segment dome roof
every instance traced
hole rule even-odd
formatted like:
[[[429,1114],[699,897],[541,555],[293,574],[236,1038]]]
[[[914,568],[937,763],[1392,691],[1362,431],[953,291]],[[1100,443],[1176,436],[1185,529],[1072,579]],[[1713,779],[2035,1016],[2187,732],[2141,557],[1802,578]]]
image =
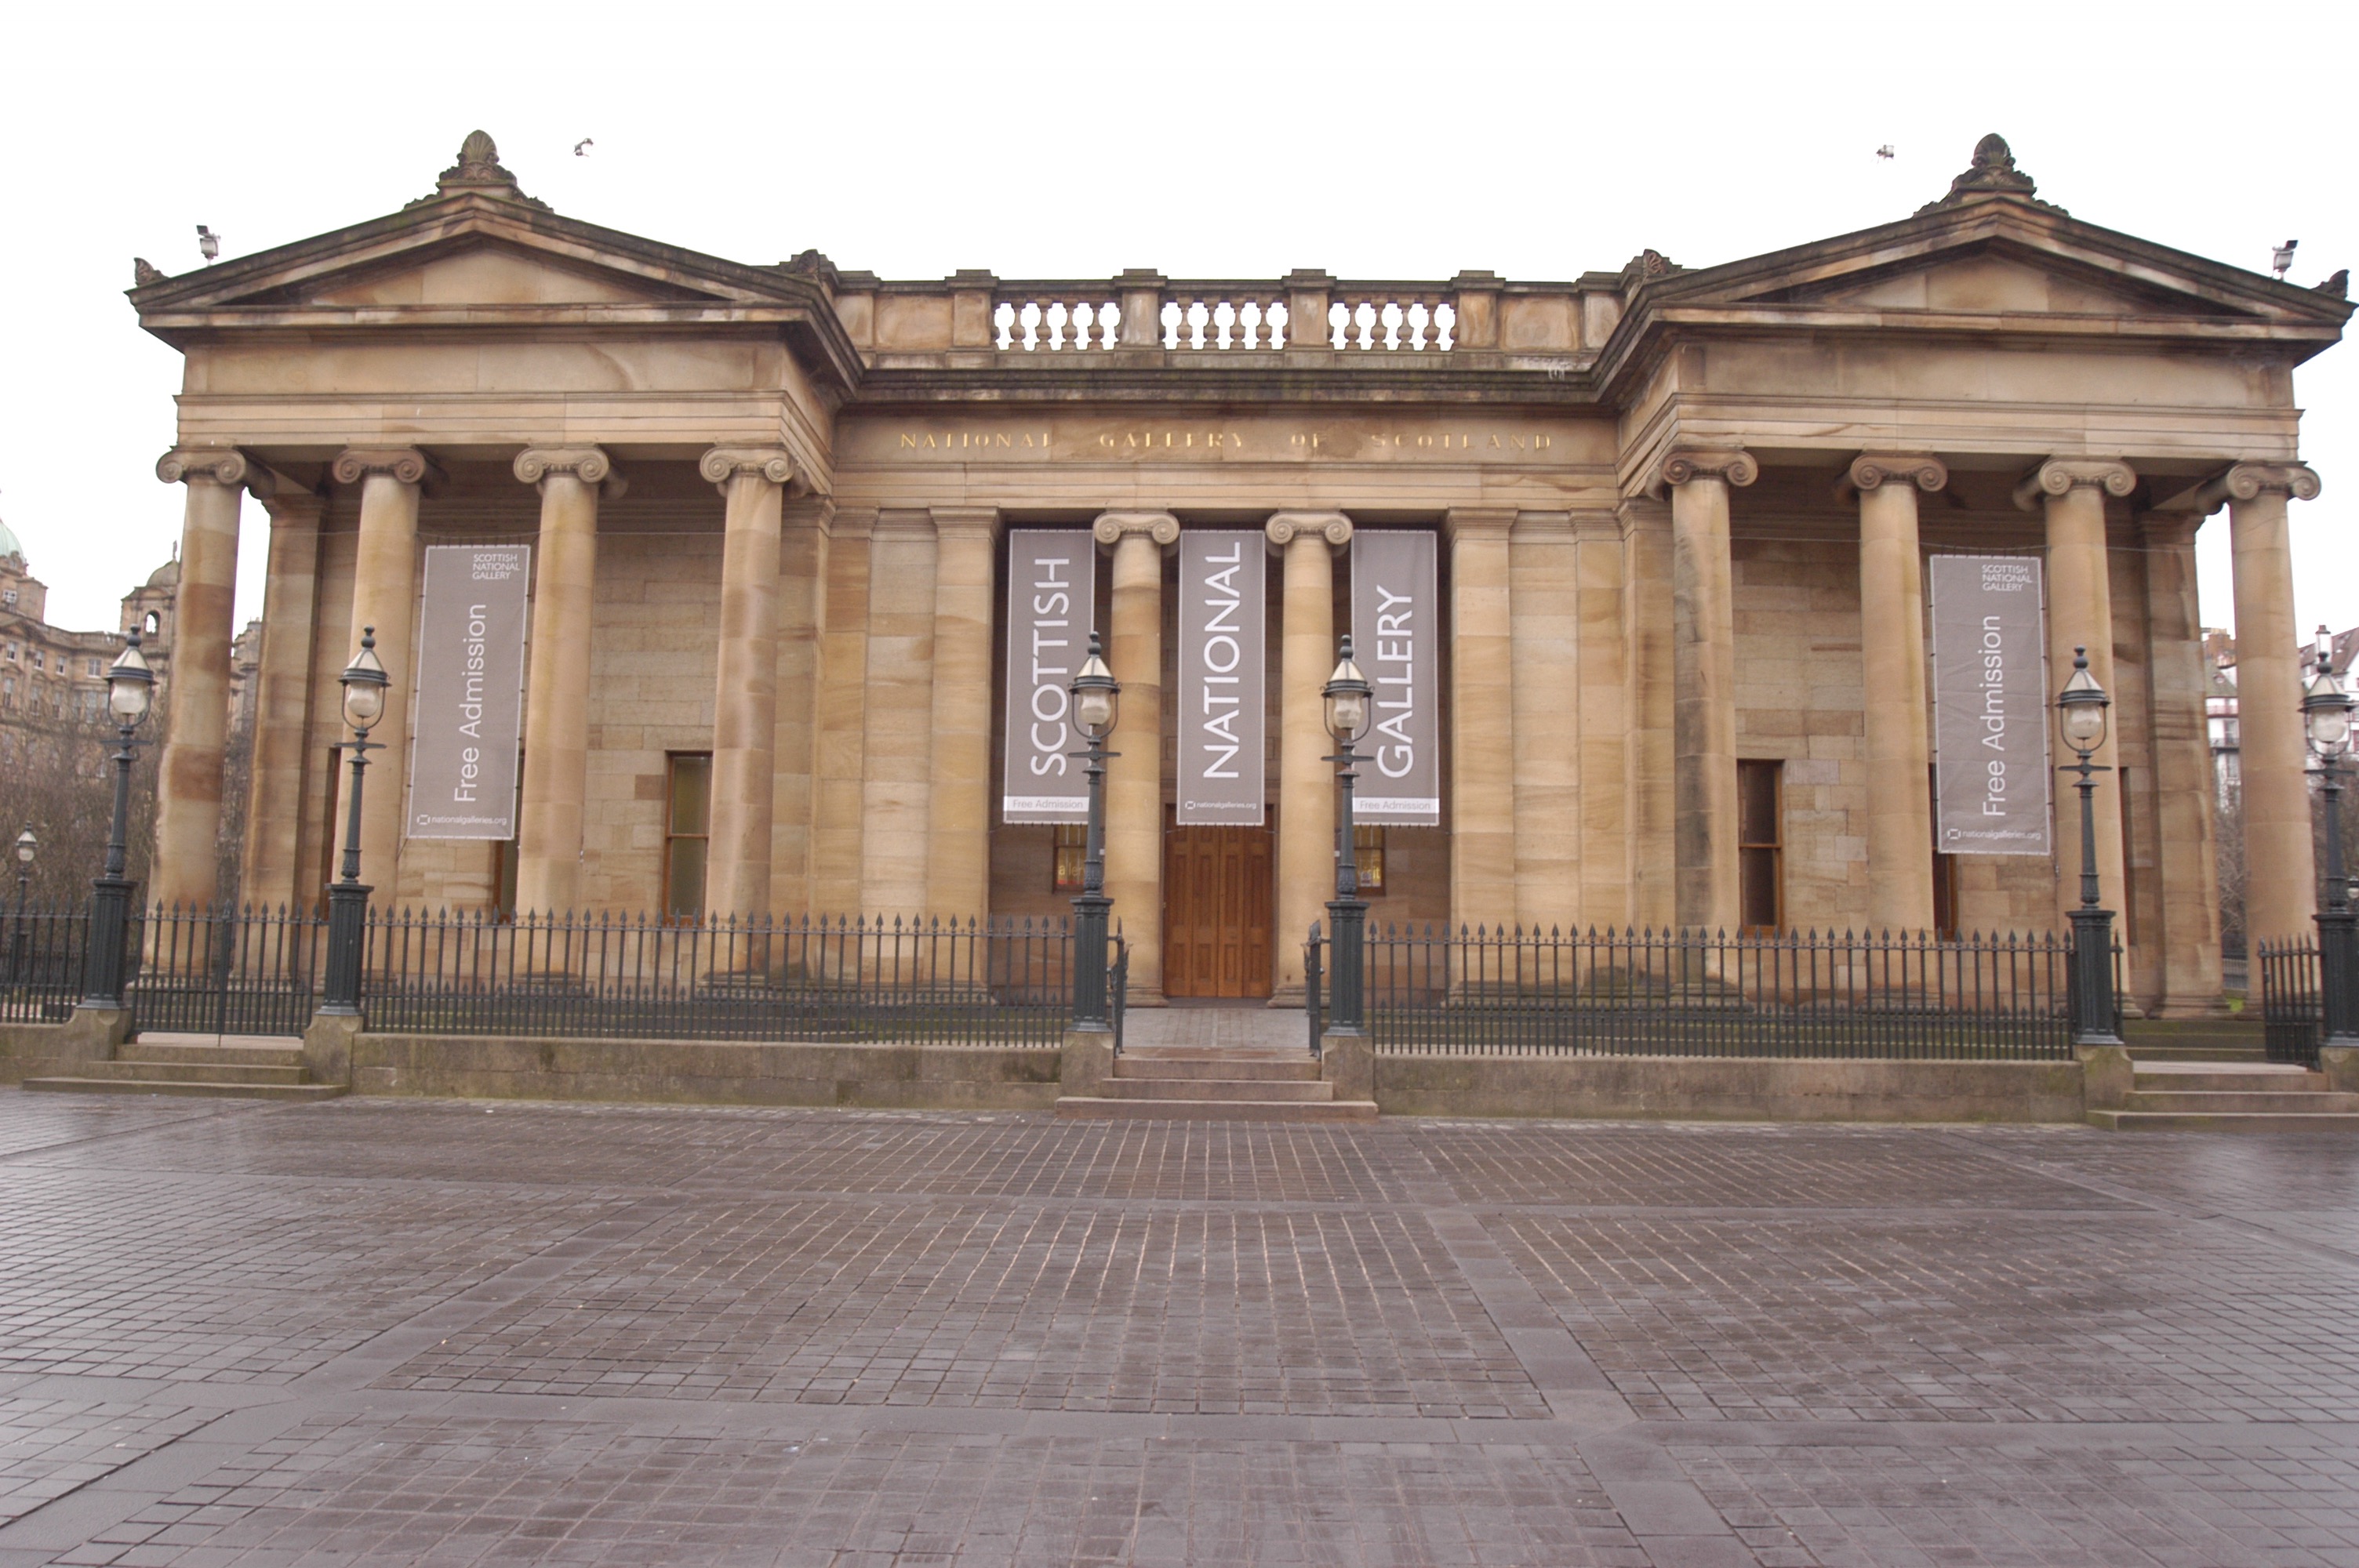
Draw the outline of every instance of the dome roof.
[[[19,541],[4,521],[0,521],[0,558],[14,557],[23,560],[25,553]]]
[[[158,567],[147,579],[146,586],[149,588],[165,589],[176,588],[179,580],[180,571],[179,563],[177,557]]]

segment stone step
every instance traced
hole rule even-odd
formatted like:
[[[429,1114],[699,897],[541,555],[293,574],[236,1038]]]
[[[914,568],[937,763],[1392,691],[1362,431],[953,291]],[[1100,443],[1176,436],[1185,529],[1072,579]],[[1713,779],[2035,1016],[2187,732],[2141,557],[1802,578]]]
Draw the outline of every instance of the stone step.
[[[1321,1081],[1283,1081],[1233,1079],[1140,1078],[1119,1076],[1103,1082],[1103,1098],[1137,1100],[1213,1100],[1241,1102],[1321,1102],[1332,1099],[1332,1086]]]
[[[319,1100],[340,1097],[347,1091],[342,1086],[312,1084],[223,1084],[161,1079],[142,1080],[77,1077],[49,1077],[24,1079],[21,1088],[37,1092],[113,1094],[137,1094],[195,1098],[248,1098],[278,1100]]]
[[[2284,1092],[2195,1092],[2134,1090],[2126,1098],[2125,1110],[2175,1113],[2313,1113],[2359,1114],[2359,1095],[2311,1091]]]
[[[1127,1053],[1116,1058],[1114,1071],[1117,1077],[1163,1080],[1213,1079],[1270,1081],[1317,1080],[1321,1075],[1320,1064],[1305,1055],[1299,1060],[1278,1060],[1257,1057],[1190,1057],[1137,1056]]]
[[[1145,1100],[1086,1097],[1065,1097],[1055,1102],[1055,1114],[1064,1118],[1104,1119],[1372,1123],[1378,1119],[1378,1108],[1374,1101],[1254,1101],[1166,1099]]]
[[[149,1062],[262,1066],[299,1065],[302,1059],[300,1043],[216,1044],[163,1041],[141,1035],[119,1049]]]
[[[2290,1065],[2223,1063],[2196,1063],[2136,1064],[2133,1087],[2136,1090],[2167,1091],[2267,1092],[2279,1093],[2326,1092],[2326,1075]]]
[[[2263,1022],[2256,1014],[2212,1019],[2168,1020],[2125,1020],[2123,1026],[2123,1037],[2131,1047],[2219,1046],[2260,1048],[2265,1040]]]
[[[83,1064],[82,1071],[85,1076],[120,1081],[267,1085],[304,1083],[307,1072],[300,1060],[281,1064],[212,1063],[115,1059],[112,1061]]]
[[[2254,1113],[2111,1109],[2088,1111],[2087,1119],[2093,1126],[2113,1130],[2258,1131],[2338,1131],[2359,1135],[2359,1113],[2310,1112]]]
[[[2266,1050],[2262,1045],[2151,1045],[2133,1042],[2128,1046],[2128,1053],[2134,1063],[2243,1063],[2262,1064],[2267,1062]]]

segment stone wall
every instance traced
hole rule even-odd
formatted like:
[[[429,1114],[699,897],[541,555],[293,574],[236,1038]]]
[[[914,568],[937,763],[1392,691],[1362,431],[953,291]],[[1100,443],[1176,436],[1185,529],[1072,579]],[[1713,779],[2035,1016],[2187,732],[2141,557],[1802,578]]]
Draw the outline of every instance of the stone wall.
[[[1537,1057],[1378,1055],[1375,1098],[1386,1115],[1787,1121],[2079,1122],[2084,1118],[2081,1065],[2076,1062],[1962,1062],[1643,1057]]]

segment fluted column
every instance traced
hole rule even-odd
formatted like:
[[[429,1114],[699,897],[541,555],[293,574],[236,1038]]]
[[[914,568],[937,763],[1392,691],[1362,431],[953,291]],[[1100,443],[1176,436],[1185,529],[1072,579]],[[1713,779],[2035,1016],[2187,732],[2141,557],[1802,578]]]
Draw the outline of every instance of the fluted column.
[[[2249,942],[2311,935],[2316,907],[2316,871],[2301,701],[2300,634],[2296,620],[2288,512],[2288,498],[2315,499],[2321,490],[2318,475],[2302,464],[2238,464],[2199,492],[2198,503],[2209,512],[2223,503],[2229,507],[2235,617],[2238,724],[2246,882],[2246,929]]]
[[[519,452],[512,466],[516,480],[538,486],[541,500],[534,581],[534,604],[527,652],[527,688],[519,828],[516,905],[519,912],[565,913],[579,908],[587,774],[588,719],[598,507],[602,487],[618,486],[606,453],[595,448],[534,448]]]
[[[374,901],[382,907],[397,902],[399,850],[403,835],[410,719],[416,687],[411,660],[417,620],[417,531],[420,493],[434,470],[429,459],[416,449],[348,449],[332,462],[331,474],[338,484],[362,486],[349,635],[350,651],[356,652],[364,628],[375,627],[375,651],[392,681],[386,709],[371,738],[385,748],[375,753],[363,811],[361,880],[375,888]],[[341,842],[341,824],[328,824],[332,842]]]
[[[929,914],[959,919],[980,918],[989,913],[989,846],[993,642],[999,513],[988,508],[934,508],[937,555],[933,644],[932,735],[927,906]]]
[[[1336,662],[1338,643],[1333,617],[1334,554],[1349,545],[1353,524],[1341,513],[1287,512],[1275,514],[1266,524],[1266,538],[1281,557],[1283,620],[1281,632],[1279,790],[1277,828],[1277,898],[1273,1006],[1301,1006],[1304,993],[1303,942],[1312,923],[1324,920],[1324,905],[1333,895],[1335,873],[1335,765],[1324,761],[1333,748],[1325,728],[1323,687]]]
[[[1122,687],[1120,722],[1110,746],[1121,753],[1108,764],[1104,884],[1129,946],[1129,997],[1134,1005],[1161,1005],[1163,825],[1161,778],[1162,604],[1163,552],[1179,539],[1179,521],[1168,513],[1106,513],[1094,522],[1094,538],[1113,551],[1113,582],[1106,659]]]
[[[1935,925],[1929,770],[1930,756],[1921,556],[1919,540],[1918,492],[1939,492],[1947,483],[1947,469],[1932,457],[1869,454],[1854,460],[1846,479],[1859,503],[1863,691],[1868,772],[1868,922],[1877,931],[1925,932]]]
[[[300,885],[299,813],[288,806],[303,799],[310,755],[318,546],[322,497],[282,483],[265,503],[270,517],[260,666],[256,677],[253,756],[244,850],[243,899],[249,903],[276,905],[315,902],[321,890]]]
[[[761,916],[771,913],[772,825],[778,661],[777,654],[783,487],[794,477],[792,460],[783,449],[715,448],[703,454],[699,470],[724,497],[724,520],[705,911],[716,918]]]
[[[1444,515],[1444,535],[1449,546],[1451,611],[1451,779],[1450,820],[1451,882],[1450,919],[1459,925],[1495,927],[1516,920],[1515,810],[1515,738],[1509,535],[1516,513],[1502,508],[1452,508]]]
[[[217,868],[241,492],[249,487],[265,495],[272,489],[270,474],[234,449],[181,449],[168,451],[156,464],[158,479],[186,486],[164,748],[158,775],[156,841],[148,899],[166,905],[210,903],[217,894]]]
[[[1674,451],[1661,463],[1658,483],[1669,492],[1671,505],[1675,892],[1676,921],[1685,927],[1735,931],[1741,924],[1735,758],[1735,684],[1729,492],[1756,480],[1758,463],[1742,449]]]
[[[2136,474],[2126,464],[2107,460],[2050,459],[2016,486],[2015,501],[2024,511],[2044,506],[2047,527],[2047,562],[2049,686],[2051,697],[2071,674],[2075,647],[2085,646],[2093,676],[2108,693],[2116,694],[2106,531],[2106,497],[2126,497],[2136,488]],[[2102,778],[2093,798],[2101,903],[2120,916],[2125,912],[2121,794],[2117,771]],[[2080,818],[2077,803],[2060,776],[2054,796],[2060,917],[2080,905]],[[2117,736],[2124,716],[2118,706],[2111,717],[2106,741],[2093,761],[2107,769],[2118,769]]]

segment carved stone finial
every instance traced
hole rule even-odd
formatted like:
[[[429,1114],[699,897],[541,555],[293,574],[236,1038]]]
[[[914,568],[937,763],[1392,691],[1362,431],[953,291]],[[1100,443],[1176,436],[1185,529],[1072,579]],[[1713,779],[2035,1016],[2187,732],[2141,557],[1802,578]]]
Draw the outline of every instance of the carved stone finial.
[[[1990,197],[2012,197],[2027,200],[2034,200],[2037,187],[2032,178],[2017,167],[2006,139],[1995,133],[1984,135],[1975,146],[1970,167],[1952,180],[1949,193],[1920,210],[1920,213]],[[2036,203],[2060,212],[2052,203]]]
[[[498,163],[498,152],[493,138],[480,128],[469,134],[459,149],[456,162],[438,177],[436,197],[472,192],[506,199],[547,211],[547,204],[523,195],[513,174]]]
[[[2344,268],[2338,270],[2315,287],[2315,291],[2336,299],[2344,299],[2349,297],[2350,269]]]
[[[135,287],[143,287],[167,280],[167,275],[145,258],[135,256],[134,260]],[[2347,278],[2347,273],[2343,276]]]

